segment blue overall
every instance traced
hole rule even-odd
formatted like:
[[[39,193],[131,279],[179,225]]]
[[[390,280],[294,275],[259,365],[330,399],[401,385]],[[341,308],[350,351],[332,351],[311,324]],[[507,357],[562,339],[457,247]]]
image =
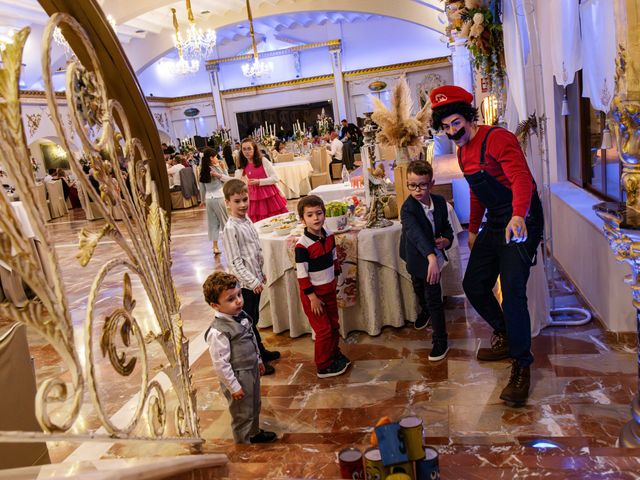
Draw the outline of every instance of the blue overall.
[[[528,367],[533,361],[531,350],[531,325],[527,302],[526,288],[531,266],[535,264],[537,248],[542,238],[544,225],[543,210],[537,191],[533,193],[528,214],[525,220],[528,235],[525,243],[505,242],[505,230],[513,214],[512,203],[513,197],[511,189],[505,186],[484,170],[486,143],[492,128],[487,133],[481,147],[480,171],[465,176],[471,190],[486,209],[486,223],[480,231],[473,246],[463,281],[463,288],[470,303],[479,314],[493,329],[495,334],[507,335],[511,358],[517,360],[520,367]],[[501,280],[502,305],[499,304],[492,290],[499,276]],[[460,161],[460,149],[457,157]]]

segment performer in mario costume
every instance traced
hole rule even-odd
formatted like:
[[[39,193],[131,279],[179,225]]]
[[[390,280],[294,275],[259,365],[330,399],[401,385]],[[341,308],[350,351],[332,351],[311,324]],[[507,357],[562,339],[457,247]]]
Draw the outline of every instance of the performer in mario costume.
[[[530,318],[527,303],[526,288],[531,266],[535,263],[537,249],[543,234],[543,211],[535,183],[522,150],[516,137],[506,129],[477,124],[478,112],[472,105],[473,95],[461,87],[446,85],[432,89],[430,96],[433,112],[433,127],[444,132],[458,147],[457,154],[460,167],[470,187],[469,245],[471,252],[463,283],[463,287],[469,302],[493,329],[491,348],[479,348],[477,359],[483,361],[494,361],[511,358],[512,366],[510,380],[499,397],[508,404],[519,406],[527,402],[530,386],[530,366],[532,362]],[[492,290],[499,275],[503,299],[500,305]],[[480,227],[486,213],[486,222]]]

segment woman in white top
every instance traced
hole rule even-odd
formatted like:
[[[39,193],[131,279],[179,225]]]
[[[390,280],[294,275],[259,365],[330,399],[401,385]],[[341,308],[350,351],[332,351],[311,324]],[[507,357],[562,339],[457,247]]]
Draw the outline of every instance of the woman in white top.
[[[207,212],[208,236],[209,240],[213,242],[213,251],[214,255],[220,254],[218,243],[219,233],[227,222],[228,216],[223,196],[222,187],[223,183],[232,178],[228,174],[226,166],[224,162],[218,159],[214,150],[210,148],[205,148],[202,161],[199,182],[205,186],[205,201]]]

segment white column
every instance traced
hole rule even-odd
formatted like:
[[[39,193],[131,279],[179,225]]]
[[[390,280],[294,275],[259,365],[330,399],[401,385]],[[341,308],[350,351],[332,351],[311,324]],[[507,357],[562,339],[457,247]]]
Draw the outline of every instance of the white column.
[[[219,64],[213,64],[211,65],[207,65],[206,68],[209,73],[210,80],[215,111],[218,128],[226,126],[226,122],[224,117],[224,113],[222,103],[222,99],[219,86],[219,71],[220,69]]]
[[[342,119],[347,119],[347,111],[344,80],[343,76],[341,60],[341,46],[337,47],[332,47],[328,50],[331,56],[331,60],[333,72],[337,103],[334,108],[334,114],[338,117],[333,119],[337,125]]]
[[[469,92],[474,93],[473,80],[473,70],[470,52],[469,51],[464,44],[464,40],[460,39],[456,39],[455,41],[449,44],[452,59],[453,79],[454,85],[459,86],[465,89]]]

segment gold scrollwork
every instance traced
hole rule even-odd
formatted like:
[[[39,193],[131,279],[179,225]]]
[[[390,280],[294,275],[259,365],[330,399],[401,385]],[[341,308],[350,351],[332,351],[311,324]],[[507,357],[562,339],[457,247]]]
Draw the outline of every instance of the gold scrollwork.
[[[90,264],[101,239],[114,241],[120,254],[99,267],[87,298],[84,328],[84,367],[75,348],[74,333],[58,260],[44,224],[44,218],[32,192],[35,187],[20,114],[18,80],[23,48],[29,33],[29,28],[21,30],[3,52],[0,73],[0,154],[9,159],[8,170],[15,182],[36,238],[42,246],[44,269],[32,258],[29,241],[6,196],[0,192],[0,256],[30,287],[37,297],[20,307],[7,302],[0,303],[0,320],[17,320],[35,328],[50,342],[71,374],[71,379],[49,378],[37,388],[36,417],[46,432],[67,432],[77,421],[85,387],[89,393],[101,424],[113,438],[138,438],[146,432],[153,438],[166,438],[167,417],[166,387],[149,377],[150,369],[145,345],[150,341],[159,343],[166,358],[160,370],[171,381],[171,391],[177,398],[173,419],[179,436],[195,445],[200,443],[195,394],[191,379],[180,314],[180,304],[171,275],[168,214],[159,206],[158,194],[148,166],[149,157],[140,141],[133,137],[124,109],[117,101],[109,98],[96,52],[81,25],[69,14],[55,13],[44,29],[42,59],[45,89],[50,117],[63,147],[67,151],[71,170],[97,210],[106,221],[100,230],[83,229],[80,235],[77,258],[82,266]],[[125,426],[116,426],[106,413],[98,387],[93,337],[99,327],[100,349],[118,375],[129,376],[140,366],[141,376],[135,411]],[[89,61],[85,66],[74,56],[67,66],[65,95],[69,111],[64,118],[56,99],[52,81],[53,31],[62,24],[79,39]],[[103,321],[97,321],[97,302],[107,276],[122,268],[126,270],[122,277],[122,304],[106,314]],[[153,312],[144,330],[134,315],[135,296],[143,291]],[[88,159],[99,184],[99,193],[93,188],[80,163]],[[118,338],[127,349],[134,341],[138,349],[135,357],[129,357],[117,347]],[[62,415],[57,407],[54,422],[51,412],[61,401],[69,404]],[[76,135],[81,145],[81,152],[70,149],[71,142]],[[131,275],[139,280],[141,291],[132,288]],[[144,418],[147,428],[140,426]]]

